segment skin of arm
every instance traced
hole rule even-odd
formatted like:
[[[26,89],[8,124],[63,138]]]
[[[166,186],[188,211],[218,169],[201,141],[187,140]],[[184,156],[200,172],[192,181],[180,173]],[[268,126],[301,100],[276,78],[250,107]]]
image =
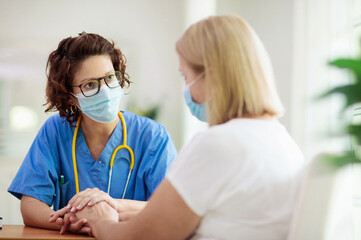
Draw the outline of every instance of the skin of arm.
[[[57,230],[61,230],[61,229],[64,224],[64,219],[60,218],[53,222],[49,222],[49,215],[53,214],[54,212],[47,204],[35,198],[25,195],[23,195],[21,199],[21,211],[23,219],[24,225],[28,226],[47,229]],[[69,227],[69,231],[76,233],[84,233],[91,234],[91,228],[83,226],[86,224],[86,220],[82,220],[78,221],[73,213],[69,213],[67,216],[66,221],[72,220]],[[34,214],[34,209],[36,209],[36,214]]]
[[[92,229],[93,235],[98,239],[168,239],[186,239],[192,234],[200,223],[201,217],[192,211],[187,205],[168,180],[166,178],[159,186],[150,199],[146,207],[138,214],[125,222],[118,222],[117,216],[115,215],[116,211],[106,203],[102,202],[91,207],[88,206],[80,211],[76,212],[76,216],[80,219],[87,219],[89,225]]]
[[[143,210],[146,206],[148,202],[149,201],[141,201],[125,199],[116,199],[118,202],[118,206],[116,209],[118,213],[132,211],[139,211]]]
[[[23,195],[21,199],[21,212],[23,219],[25,225],[28,226],[41,228],[59,230],[61,229],[61,225],[57,225],[59,220],[55,222],[49,222],[49,215],[54,212],[47,204],[39,200],[29,196],[25,195]],[[34,209],[36,209],[36,214],[34,214]]]

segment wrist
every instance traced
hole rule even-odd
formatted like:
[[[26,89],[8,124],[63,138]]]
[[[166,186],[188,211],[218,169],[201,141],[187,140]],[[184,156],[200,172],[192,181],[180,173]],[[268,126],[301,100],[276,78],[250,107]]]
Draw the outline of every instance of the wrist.
[[[118,204],[119,208],[118,206],[117,212],[119,213],[127,211],[139,211],[143,210],[147,203],[147,201],[140,201],[136,200],[122,199],[120,203]]]

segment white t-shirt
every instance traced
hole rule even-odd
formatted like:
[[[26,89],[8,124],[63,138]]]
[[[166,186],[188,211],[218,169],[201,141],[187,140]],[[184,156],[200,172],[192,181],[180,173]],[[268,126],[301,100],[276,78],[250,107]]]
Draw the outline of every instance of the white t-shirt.
[[[203,132],[196,135],[180,152],[168,173],[167,178],[189,207],[198,215],[203,218],[192,239],[235,239],[258,240],[279,240],[286,239],[288,232],[293,211],[295,207],[304,168],[304,159],[302,153],[282,125],[276,120],[238,119],[234,119],[224,124],[214,126]]]

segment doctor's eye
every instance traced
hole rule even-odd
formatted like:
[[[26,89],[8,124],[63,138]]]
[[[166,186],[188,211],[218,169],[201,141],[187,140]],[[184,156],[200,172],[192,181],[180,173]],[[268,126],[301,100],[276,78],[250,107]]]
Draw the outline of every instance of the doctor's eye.
[[[84,91],[85,89],[85,91],[94,89],[98,88],[98,82],[97,80],[93,80],[85,83],[81,86]]]
[[[111,81],[109,82],[114,81],[116,80],[116,78],[115,74],[111,74],[107,76],[106,77],[106,81]]]
[[[105,77],[105,82],[107,83],[108,87],[113,88],[115,88],[121,86],[122,82],[122,77],[120,72],[118,71],[115,72]]]

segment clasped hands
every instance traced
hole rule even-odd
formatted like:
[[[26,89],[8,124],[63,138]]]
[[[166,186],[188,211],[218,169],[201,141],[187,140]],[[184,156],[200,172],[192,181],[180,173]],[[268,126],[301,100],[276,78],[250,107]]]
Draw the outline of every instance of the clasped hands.
[[[108,219],[114,221],[126,221],[137,213],[137,211],[133,211],[127,208],[123,201],[127,200],[114,199],[104,192],[96,188],[91,189],[89,188],[75,195],[69,202],[67,206],[51,214],[50,217],[49,222],[54,222],[61,227],[60,233],[62,234],[67,231],[77,233],[88,234],[89,236],[93,236],[92,230],[92,226],[94,226],[99,219]]]

